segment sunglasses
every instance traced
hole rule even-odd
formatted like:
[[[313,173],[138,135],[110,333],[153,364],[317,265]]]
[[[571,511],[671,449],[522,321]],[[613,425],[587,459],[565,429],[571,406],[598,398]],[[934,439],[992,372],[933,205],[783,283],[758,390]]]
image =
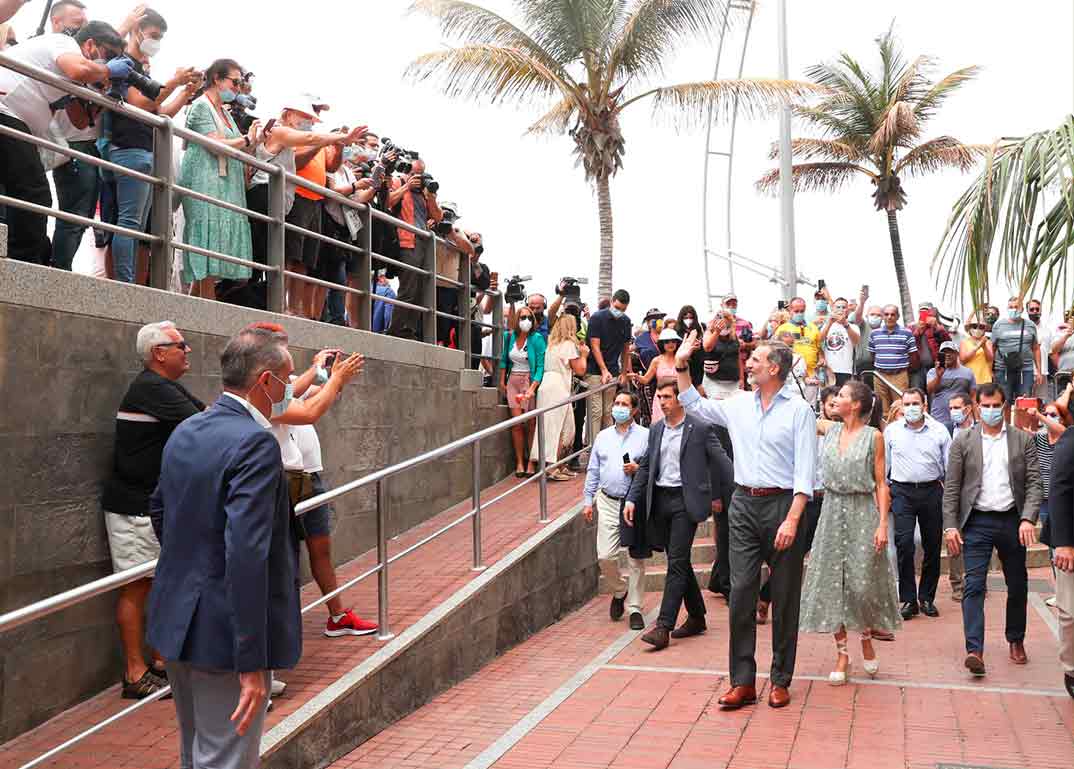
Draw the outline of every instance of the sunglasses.
[[[1044,416],[1054,420],[1059,420],[1060,416],[1057,412],[1044,412]]]
[[[237,78],[226,76],[219,78],[222,80],[229,81],[237,88],[242,84],[242,78]]]
[[[191,351],[192,349],[184,340],[179,342],[175,342],[165,343],[157,345],[157,347],[176,347],[185,352]]]

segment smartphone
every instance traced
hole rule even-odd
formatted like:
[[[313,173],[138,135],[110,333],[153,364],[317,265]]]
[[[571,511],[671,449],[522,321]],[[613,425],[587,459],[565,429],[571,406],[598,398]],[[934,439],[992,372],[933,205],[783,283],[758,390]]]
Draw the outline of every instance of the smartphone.
[[[628,464],[631,462],[631,458],[629,454],[630,453],[624,453],[623,458],[623,464]]]
[[[869,285],[867,284],[863,284],[861,289],[861,293],[864,295],[868,295],[869,291]]]
[[[817,289],[820,290],[824,290],[826,287],[826,283],[824,279],[820,278],[819,278],[817,282]]]
[[[919,323],[925,324],[931,315],[931,311],[928,308],[919,310]]]
[[[787,302],[784,300],[779,300],[777,304],[777,308],[780,310],[785,310],[787,307]]]
[[[268,120],[262,130],[262,133],[267,136],[270,133],[276,122],[276,118],[271,118],[273,119]]]
[[[1040,408],[1039,400],[1035,397],[1027,396],[1021,396],[1016,399],[1015,406],[1017,410],[1025,411],[1031,408]]]
[[[324,365],[325,370],[330,374],[334,365],[336,358],[336,354],[332,354],[328,356],[327,355]]]

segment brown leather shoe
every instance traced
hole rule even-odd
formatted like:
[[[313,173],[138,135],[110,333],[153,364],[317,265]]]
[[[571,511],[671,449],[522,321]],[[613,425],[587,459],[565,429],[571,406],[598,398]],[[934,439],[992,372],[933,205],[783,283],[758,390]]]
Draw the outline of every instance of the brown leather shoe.
[[[787,706],[791,700],[789,692],[786,687],[778,686],[772,686],[770,692],[768,699],[768,705],[772,708],[781,708]]]
[[[891,632],[873,629],[871,632],[872,639],[878,641],[890,642],[895,640],[895,634]]]
[[[974,677],[982,677],[986,674],[986,669],[981,652],[969,652],[965,658],[964,665]]]
[[[670,637],[676,639],[686,638],[704,633],[707,629],[707,625],[703,617],[698,617],[688,616],[686,620],[675,630],[671,631]]]
[[[736,710],[746,705],[755,704],[757,699],[755,686],[735,686],[718,699],[718,703],[724,710]]]
[[[665,627],[657,626],[641,637],[642,641],[653,646],[656,651],[666,648],[669,644],[669,632]]]
[[[1023,642],[1014,642],[1010,644],[1010,658],[1013,663],[1020,665],[1027,664],[1028,658],[1024,648]]]

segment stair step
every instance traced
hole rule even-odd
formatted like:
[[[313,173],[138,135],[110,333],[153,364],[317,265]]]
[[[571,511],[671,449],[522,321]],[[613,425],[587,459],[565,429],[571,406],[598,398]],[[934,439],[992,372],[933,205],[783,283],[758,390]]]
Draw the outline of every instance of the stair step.
[[[646,562],[645,592],[662,592],[666,577],[666,555],[659,553]],[[695,545],[693,561],[694,571],[702,588],[706,588],[710,577],[714,558],[714,547],[710,545]],[[1048,566],[1050,562],[1048,549],[1046,545],[1037,544],[1030,547],[1027,552],[1027,568],[1038,568]],[[949,556],[944,551],[941,555],[941,574],[947,575],[949,569]],[[998,558],[994,553],[989,571],[998,571],[1002,568]],[[610,592],[602,576],[600,583],[600,592],[606,594]],[[699,551],[702,556],[698,559]]]

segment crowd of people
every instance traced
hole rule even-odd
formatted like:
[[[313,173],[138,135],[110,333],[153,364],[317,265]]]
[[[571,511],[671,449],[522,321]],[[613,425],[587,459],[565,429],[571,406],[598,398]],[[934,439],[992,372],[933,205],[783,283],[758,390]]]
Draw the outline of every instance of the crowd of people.
[[[180,67],[170,79],[155,83],[153,63],[168,35],[168,23],[159,12],[140,4],[115,28],[103,21],[90,21],[82,0],[55,0],[50,10],[51,33],[18,42],[9,23],[0,30],[0,50],[10,57],[111,94],[128,103],[361,204],[392,215],[417,229],[436,234],[437,309],[458,317],[466,306],[458,286],[469,267],[478,305],[496,285],[480,259],[484,249],[482,234],[460,228],[458,205],[438,199],[439,186],[418,153],[395,146],[365,126],[323,128],[331,105],[319,95],[301,92],[287,99],[279,113],[266,120],[255,118],[254,73],[232,58],[219,58],[205,68]],[[0,188],[9,196],[44,207],[52,207],[51,175],[60,211],[137,232],[149,232],[156,153],[154,128],[121,111],[103,109],[8,68],[0,68],[0,124],[115,164],[139,175],[131,176],[48,150],[12,136],[0,136]],[[406,305],[425,305],[424,276],[397,264],[427,268],[413,231],[374,218],[370,234],[356,210],[318,192],[289,182],[283,199],[287,224],[284,246],[285,269],[323,282],[286,278],[286,312],[294,316],[357,327],[359,295],[347,287],[373,295],[374,329],[405,338],[423,339],[422,313]],[[269,174],[195,143],[177,141],[172,149],[177,185],[233,207],[177,192],[170,220],[175,239],[200,250],[176,251],[171,286],[188,294],[264,309],[268,301],[265,273],[252,265],[269,263]],[[9,257],[70,271],[88,226],[58,217],[50,240],[46,215],[12,206],[0,213],[9,226]],[[131,234],[95,229],[94,275],[146,285],[149,278],[149,247]],[[435,335],[438,343],[462,348],[457,320],[439,319]],[[378,256],[367,275],[357,251],[365,242],[368,235]],[[242,261],[218,259],[216,253]]]
[[[586,376],[578,387],[620,383],[586,399],[592,446],[585,469],[584,515],[598,524],[597,555],[603,578],[612,589],[610,617],[642,630],[645,562],[655,550],[667,551],[668,570],[658,621],[641,639],[658,650],[706,630],[705,608],[690,557],[697,524],[714,517],[717,556],[708,588],[730,602],[731,688],[719,702],[729,710],[756,701],[755,626],[773,620],[772,707],[787,705],[799,632],[833,633],[836,656],[829,682],[845,685],[852,667],[847,632],[860,633],[862,668],[874,677],[880,666],[873,641],[893,641],[903,621],[940,615],[936,600],[944,547],[949,560],[952,599],[961,603],[965,640],[964,666],[974,676],[984,676],[984,600],[993,549],[999,554],[1007,587],[1006,634],[1012,664],[1026,664],[1027,551],[1039,537],[1049,547],[1057,594],[1046,602],[1058,610],[1064,684],[1074,698],[1074,438],[1070,375],[1074,362],[1074,318],[1069,310],[1053,331],[1043,318],[1041,301],[1011,297],[1004,319],[993,305],[976,310],[961,328],[931,304],[923,304],[915,323],[902,326],[897,305],[871,305],[867,286],[853,302],[820,286],[810,318],[802,296],[779,302],[759,332],[739,314],[738,297],[728,296],[707,324],[689,304],[673,317],[653,307],[636,330],[626,316],[629,294],[620,290],[592,316],[580,315],[580,329],[565,357],[585,360]],[[542,334],[544,297],[535,294],[514,318],[528,336],[510,333],[503,366],[546,348],[527,341]],[[517,414],[542,393],[539,361],[508,388]],[[559,458],[571,453],[568,440],[559,440]],[[514,447],[522,475],[524,442]],[[769,580],[761,586],[762,562],[769,566]],[[922,558],[920,576],[914,566],[919,546]],[[625,575],[618,558],[627,549]],[[676,627],[682,605],[687,619]]]

